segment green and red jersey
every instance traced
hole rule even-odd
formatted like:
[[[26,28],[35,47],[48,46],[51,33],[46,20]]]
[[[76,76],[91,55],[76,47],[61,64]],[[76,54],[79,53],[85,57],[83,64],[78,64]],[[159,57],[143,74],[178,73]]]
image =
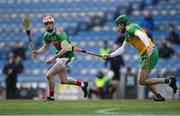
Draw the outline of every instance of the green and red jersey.
[[[46,32],[44,36],[44,42],[47,44],[51,44],[56,48],[57,52],[61,51],[62,50],[61,43],[61,42],[65,40],[69,42],[70,43],[69,39],[66,32],[64,32],[62,27],[58,28],[56,26],[53,32],[54,33],[50,33]],[[70,58],[74,57],[74,53],[71,51],[69,51],[65,53],[61,58]]]

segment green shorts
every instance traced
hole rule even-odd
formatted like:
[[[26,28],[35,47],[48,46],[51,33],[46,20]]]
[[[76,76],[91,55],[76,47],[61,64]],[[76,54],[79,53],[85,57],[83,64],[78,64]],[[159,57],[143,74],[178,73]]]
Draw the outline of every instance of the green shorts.
[[[153,52],[149,57],[147,53],[145,53],[141,55],[140,66],[141,69],[151,70],[156,66],[158,59],[158,51],[156,47],[153,48]]]

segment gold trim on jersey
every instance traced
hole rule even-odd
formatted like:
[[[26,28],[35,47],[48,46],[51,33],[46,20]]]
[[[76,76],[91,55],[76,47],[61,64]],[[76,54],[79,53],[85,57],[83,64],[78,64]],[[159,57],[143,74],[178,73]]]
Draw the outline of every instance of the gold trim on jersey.
[[[140,54],[146,53],[147,49],[147,48],[143,42],[139,37],[136,36],[134,37],[130,40],[130,42],[137,50]],[[155,46],[153,42],[151,40],[143,30],[141,30],[146,36],[147,37],[151,47],[153,48]]]

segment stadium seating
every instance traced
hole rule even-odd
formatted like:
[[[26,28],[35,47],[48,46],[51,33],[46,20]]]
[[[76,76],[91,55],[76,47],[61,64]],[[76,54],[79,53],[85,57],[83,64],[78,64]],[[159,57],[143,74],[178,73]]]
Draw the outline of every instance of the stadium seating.
[[[30,15],[32,19],[31,28],[32,28],[33,42],[35,43],[35,47],[38,48],[42,45],[43,29],[42,20],[43,16],[48,15],[53,15],[56,20],[56,25],[60,25],[64,27],[64,29],[69,35],[70,40],[78,46],[85,49],[93,51],[98,53],[100,48],[102,47],[102,40],[109,40],[111,46],[117,37],[117,33],[114,24],[114,19],[120,14],[127,13],[130,17],[131,21],[140,24],[143,17],[141,11],[146,10],[151,10],[155,21],[155,25],[157,28],[160,24],[164,27],[164,31],[156,30],[152,32],[153,36],[156,41],[163,39],[167,36],[167,30],[165,29],[169,23],[175,24],[177,28],[180,24],[179,22],[180,18],[178,11],[180,9],[179,4],[179,0],[169,1],[161,0],[155,2],[155,6],[153,0],[143,5],[143,0],[134,1],[114,0],[0,0],[0,13],[1,17],[0,22],[0,43],[5,44],[5,48],[0,46],[0,69],[2,69],[5,63],[6,57],[7,52],[8,54],[9,41],[21,40],[27,44],[27,40],[26,35],[23,30],[21,24],[21,19],[23,15]],[[75,61],[71,66],[75,68],[70,68],[70,71],[69,75],[76,77],[80,79],[93,79],[96,73],[104,67],[103,62],[91,56],[83,55],[77,52]],[[40,57],[39,56],[40,62],[32,65],[31,54],[30,47],[26,46],[27,51],[26,52],[27,60],[24,61],[25,70],[23,74],[20,75],[20,81],[32,80],[39,81],[44,81],[45,73],[49,67],[48,65],[43,62],[44,58],[56,52],[51,48],[48,53]],[[129,66],[136,68],[138,67],[137,54],[134,49],[128,47],[128,52],[124,55],[125,63]],[[180,61],[178,60],[169,59],[167,65],[166,60],[160,59],[157,68],[164,67],[168,68],[172,67],[179,67],[177,63],[175,63]],[[94,18],[96,18],[100,21],[100,25],[94,26],[95,21]],[[179,53],[180,53],[180,46],[171,46]],[[2,74],[2,70],[0,74]],[[2,79],[2,75],[0,79]]]

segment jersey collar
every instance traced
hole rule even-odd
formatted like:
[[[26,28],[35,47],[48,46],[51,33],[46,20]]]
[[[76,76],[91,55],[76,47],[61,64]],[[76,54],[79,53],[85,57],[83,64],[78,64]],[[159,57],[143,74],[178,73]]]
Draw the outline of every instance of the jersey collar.
[[[56,27],[55,26],[52,32],[52,33],[46,31],[46,34],[51,35],[55,32]]]

